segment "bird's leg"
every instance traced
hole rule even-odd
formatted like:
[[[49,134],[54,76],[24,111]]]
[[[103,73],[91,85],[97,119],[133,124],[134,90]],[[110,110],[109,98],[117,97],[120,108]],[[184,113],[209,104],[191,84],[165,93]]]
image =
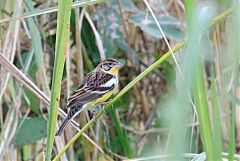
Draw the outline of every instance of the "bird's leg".
[[[94,115],[92,116],[96,116],[97,114],[97,112],[96,111],[92,111],[90,112]]]
[[[103,110],[105,114],[107,112],[104,110],[104,106],[107,104],[100,104],[99,106],[101,111],[102,110]]]
[[[90,119],[93,119],[96,124],[95,117],[97,114],[97,113],[98,112],[94,111],[89,110],[90,114],[89,112]]]
[[[105,114],[107,112],[104,110],[104,106],[108,104],[112,99],[107,99],[109,100],[104,101],[99,104],[100,108],[100,109],[104,111]]]
[[[95,120],[94,121],[94,123],[96,123],[96,119],[95,118],[97,114],[97,112],[95,111],[90,111],[92,116],[91,119]]]

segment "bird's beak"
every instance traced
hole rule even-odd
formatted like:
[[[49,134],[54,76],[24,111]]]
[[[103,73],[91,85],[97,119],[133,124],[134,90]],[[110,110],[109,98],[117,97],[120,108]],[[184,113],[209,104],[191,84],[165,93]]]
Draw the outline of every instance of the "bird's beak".
[[[119,62],[118,63],[118,67],[121,68],[123,67],[123,64]]]

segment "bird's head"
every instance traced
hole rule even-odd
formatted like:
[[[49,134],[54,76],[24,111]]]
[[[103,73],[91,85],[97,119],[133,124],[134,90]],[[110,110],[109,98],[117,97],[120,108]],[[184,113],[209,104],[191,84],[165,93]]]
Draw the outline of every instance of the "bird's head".
[[[98,66],[101,70],[105,72],[113,75],[117,75],[119,70],[119,69],[123,67],[123,64],[116,60],[112,58],[108,58],[106,59],[99,64]]]

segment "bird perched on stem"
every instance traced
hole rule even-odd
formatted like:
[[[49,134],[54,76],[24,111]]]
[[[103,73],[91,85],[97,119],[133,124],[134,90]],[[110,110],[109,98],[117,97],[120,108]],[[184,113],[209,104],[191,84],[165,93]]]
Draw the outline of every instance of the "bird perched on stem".
[[[97,106],[102,104],[106,104],[106,102],[113,93],[118,84],[118,74],[119,70],[123,65],[115,59],[109,58],[102,62],[92,71],[86,75],[78,89],[72,93],[70,97],[68,99],[69,104],[68,102],[67,108],[69,108],[70,109],[66,118],[56,133],[56,136],[61,135],[67,124],[82,111],[85,109],[92,110]]]

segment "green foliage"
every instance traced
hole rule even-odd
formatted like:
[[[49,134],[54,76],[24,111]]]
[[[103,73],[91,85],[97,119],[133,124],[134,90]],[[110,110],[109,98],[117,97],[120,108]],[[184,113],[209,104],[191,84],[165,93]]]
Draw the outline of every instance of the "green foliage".
[[[86,19],[83,19],[83,23],[82,25],[84,29],[83,31],[82,29],[81,35],[82,41],[86,50],[88,56],[89,55],[92,59],[94,63],[99,62],[100,58],[98,53],[98,49],[96,44],[95,41],[96,43],[95,37],[90,25]]]
[[[115,138],[118,143],[120,143],[125,155],[129,158],[133,157],[132,156],[132,152],[129,142],[129,138],[128,140],[127,136],[121,127],[120,123],[114,112],[115,111],[111,108],[109,108],[108,111],[109,114],[115,126],[115,127],[117,134],[116,138]]]
[[[208,110],[208,107],[206,94],[206,90],[204,78],[203,65],[200,64],[201,62],[199,63],[198,64],[197,69],[195,77],[194,94],[194,96],[196,103],[198,113],[198,117],[200,126],[200,130],[201,138],[203,142],[204,150],[206,151],[208,160],[215,160],[217,157],[214,152],[214,148],[213,135],[212,127]]]
[[[213,130],[215,147],[214,151],[216,158],[216,160],[222,160],[222,154],[221,156],[222,148],[222,144],[221,137],[222,139],[221,130],[220,115],[219,108],[218,91],[217,87],[216,82],[214,79],[214,76],[212,71],[212,75],[211,84],[212,82],[211,91],[211,95],[213,114]]]
[[[18,131],[14,140],[14,144],[16,145],[20,145],[31,144],[35,143],[39,140],[46,136],[47,129],[47,121],[42,117],[32,117],[30,118],[22,119],[19,124]]]
[[[162,64],[161,68],[164,70],[162,71],[165,75],[168,87],[174,87],[175,85],[176,76],[176,72],[173,65],[167,61],[166,61]]]
[[[24,72],[30,77],[33,82],[36,82],[37,71],[38,67],[35,60],[36,59],[33,55],[32,51],[28,52],[24,51],[21,55],[21,59],[24,66]],[[39,102],[38,98],[34,95],[32,94],[31,90],[30,90],[24,86],[23,85],[23,89],[25,97],[23,97],[23,106],[30,107],[33,112],[38,114],[39,112]],[[19,69],[21,66],[20,62],[18,61],[14,62]]]
[[[23,89],[25,94],[27,98],[23,100],[26,100],[28,102],[29,100],[29,104],[32,111],[36,113],[39,113],[39,102],[36,96],[32,94],[32,92],[28,89],[25,87]]]
[[[122,50],[127,51],[128,46],[124,39],[123,33],[120,29],[120,28],[122,21],[121,22],[121,17],[119,14],[118,10],[114,9],[101,5],[100,9],[96,12],[94,17],[97,22],[97,26],[100,32],[101,36],[103,40],[103,43],[106,54],[106,56],[111,57],[115,55],[117,51],[118,48],[121,48]],[[118,45],[120,44],[124,44],[122,46]]]
[[[72,1],[70,0],[65,1],[61,0],[58,4],[59,8],[57,23],[56,43],[55,52],[55,57],[53,75],[51,97],[48,125],[47,139],[46,154],[46,161],[50,161],[51,160],[51,156],[54,140],[56,128],[58,112],[59,103],[60,99],[60,95],[61,83],[65,61],[65,56],[68,42],[69,22],[70,24],[71,7]]]
[[[23,145],[23,160],[25,161],[29,160],[31,154],[30,147],[29,145]]]
[[[25,98],[24,100],[29,101],[30,104],[29,104],[32,111],[36,113],[39,113],[39,102],[36,96],[32,94],[32,92],[28,89],[25,87],[23,87],[24,92],[27,97],[27,100]],[[35,63],[31,63],[31,64],[28,71],[30,77],[35,80],[36,78],[37,67]]]
[[[206,79],[204,69],[204,58],[201,53],[200,40],[200,27],[203,22],[199,22],[199,16],[197,8],[197,2],[192,0],[185,0],[186,14],[190,38],[189,37],[189,42],[187,50],[188,54],[188,59],[189,57],[187,64],[190,64],[191,72],[189,78],[194,81],[193,88],[194,98],[200,126],[200,131],[201,139],[203,143],[203,148],[207,155],[207,159],[210,160],[216,160],[218,157],[215,152],[214,147],[214,142],[212,126],[208,109],[209,108],[207,100],[207,91],[205,81]]]
[[[115,10],[119,10],[119,8],[118,1],[120,2],[121,9],[124,11],[131,12],[138,12],[140,11],[133,2],[132,0],[115,0],[110,0],[112,6]]]
[[[135,25],[143,30],[143,31],[156,38],[162,38],[162,36],[154,20],[150,14],[142,12],[139,12],[129,18],[129,22],[133,23]],[[184,33],[179,29],[180,25],[181,24],[179,20],[171,16],[157,16],[157,18],[162,27],[165,34],[168,38],[176,40],[182,40],[184,37]]]

